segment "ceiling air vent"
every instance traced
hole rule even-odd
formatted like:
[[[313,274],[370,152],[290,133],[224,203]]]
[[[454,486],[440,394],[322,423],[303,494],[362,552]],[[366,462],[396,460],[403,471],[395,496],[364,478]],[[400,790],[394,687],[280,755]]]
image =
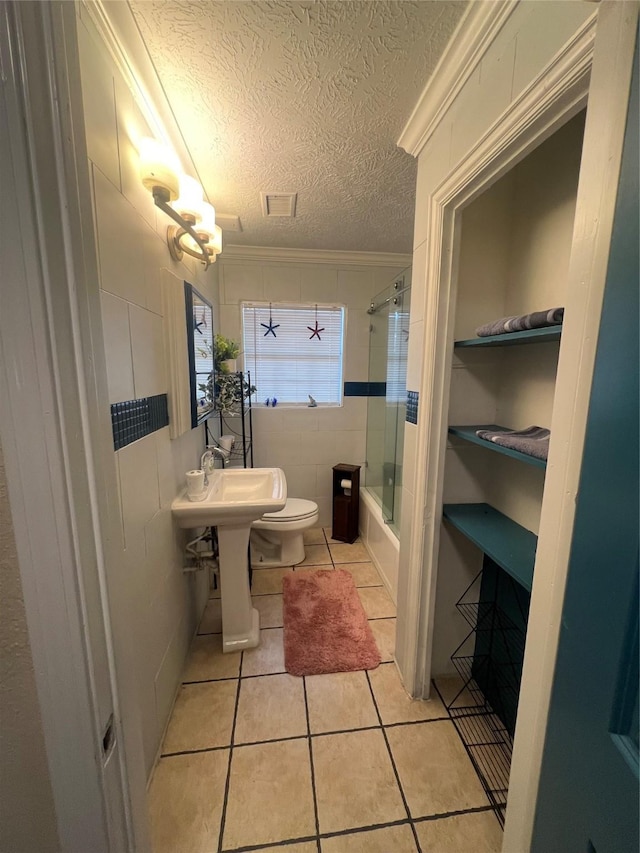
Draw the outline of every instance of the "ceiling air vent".
[[[261,200],[263,216],[272,217],[295,217],[297,193],[291,193],[273,192],[271,193],[261,193]]]

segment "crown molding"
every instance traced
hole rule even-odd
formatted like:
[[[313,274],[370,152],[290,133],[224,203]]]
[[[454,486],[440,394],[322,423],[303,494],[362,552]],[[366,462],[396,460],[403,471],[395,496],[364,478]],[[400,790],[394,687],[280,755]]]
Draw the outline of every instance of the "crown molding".
[[[261,262],[329,264],[337,266],[363,266],[396,267],[404,268],[412,264],[412,254],[373,252],[342,251],[309,249],[231,245],[225,244],[224,251],[218,258],[218,262],[223,264],[248,261]]]
[[[511,169],[528,150],[519,140],[529,139],[528,145],[538,145],[587,105],[589,85],[596,35],[598,14],[595,10],[530,83],[511,103],[508,108],[466,153],[464,157],[433,193],[436,204],[443,206],[448,204],[464,190],[472,197],[478,190],[478,176],[484,174],[488,163],[494,159],[499,165],[496,172],[503,173],[505,161]],[[534,138],[532,128],[542,127]],[[552,115],[554,120],[547,120],[547,115]]]
[[[504,0],[500,2],[488,2],[484,0],[476,0],[469,4],[468,10],[460,21],[404,128],[396,144],[414,157],[419,154],[470,77],[490,45],[519,4],[520,0]]]

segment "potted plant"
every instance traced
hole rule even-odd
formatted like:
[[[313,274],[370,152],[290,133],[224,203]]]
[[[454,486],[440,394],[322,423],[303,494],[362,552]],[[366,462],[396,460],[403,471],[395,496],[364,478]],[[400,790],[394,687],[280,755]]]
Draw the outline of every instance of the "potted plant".
[[[256,390],[255,386],[250,386],[249,384],[240,373],[227,373],[223,372],[216,375],[215,384],[215,405],[216,409],[224,414],[237,414],[241,411],[243,398],[249,398]]]
[[[237,364],[236,360],[240,352],[240,347],[238,343],[220,334],[216,334],[214,341],[214,352],[215,370],[217,374],[234,373],[237,371]]]
[[[237,372],[237,358],[240,353],[240,347],[238,343],[220,334],[216,334],[214,340],[215,404],[216,409],[225,414],[236,414],[240,410],[243,399],[251,396],[256,390],[255,386],[250,386],[241,374]],[[214,390],[213,386],[211,386],[212,395]]]

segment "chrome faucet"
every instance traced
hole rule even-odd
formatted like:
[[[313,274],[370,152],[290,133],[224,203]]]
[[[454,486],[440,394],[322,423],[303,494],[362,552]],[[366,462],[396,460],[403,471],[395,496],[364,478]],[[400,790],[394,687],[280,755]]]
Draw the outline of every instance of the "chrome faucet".
[[[201,457],[200,468],[204,471],[205,477],[205,486],[208,485],[209,480],[209,476],[215,468],[215,460],[218,458],[222,460],[223,467],[227,466],[228,456],[220,447],[208,445]]]
[[[210,451],[214,459],[214,465],[215,463],[215,459],[218,458],[222,460],[223,467],[227,465],[229,456],[228,452],[226,452],[221,448],[217,446],[210,447]]]

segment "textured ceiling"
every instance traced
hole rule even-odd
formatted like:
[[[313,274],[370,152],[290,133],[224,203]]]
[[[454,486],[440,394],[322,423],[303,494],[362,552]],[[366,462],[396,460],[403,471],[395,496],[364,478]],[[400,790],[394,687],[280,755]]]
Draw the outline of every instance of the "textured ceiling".
[[[362,251],[411,252],[416,168],[414,160],[394,144],[464,10],[466,2],[361,0],[250,2],[218,0],[211,2],[131,0],[130,5],[209,197],[219,213],[239,214],[244,232],[224,234],[228,244]],[[261,212],[260,191],[298,192],[297,213],[295,219],[265,219]]]

